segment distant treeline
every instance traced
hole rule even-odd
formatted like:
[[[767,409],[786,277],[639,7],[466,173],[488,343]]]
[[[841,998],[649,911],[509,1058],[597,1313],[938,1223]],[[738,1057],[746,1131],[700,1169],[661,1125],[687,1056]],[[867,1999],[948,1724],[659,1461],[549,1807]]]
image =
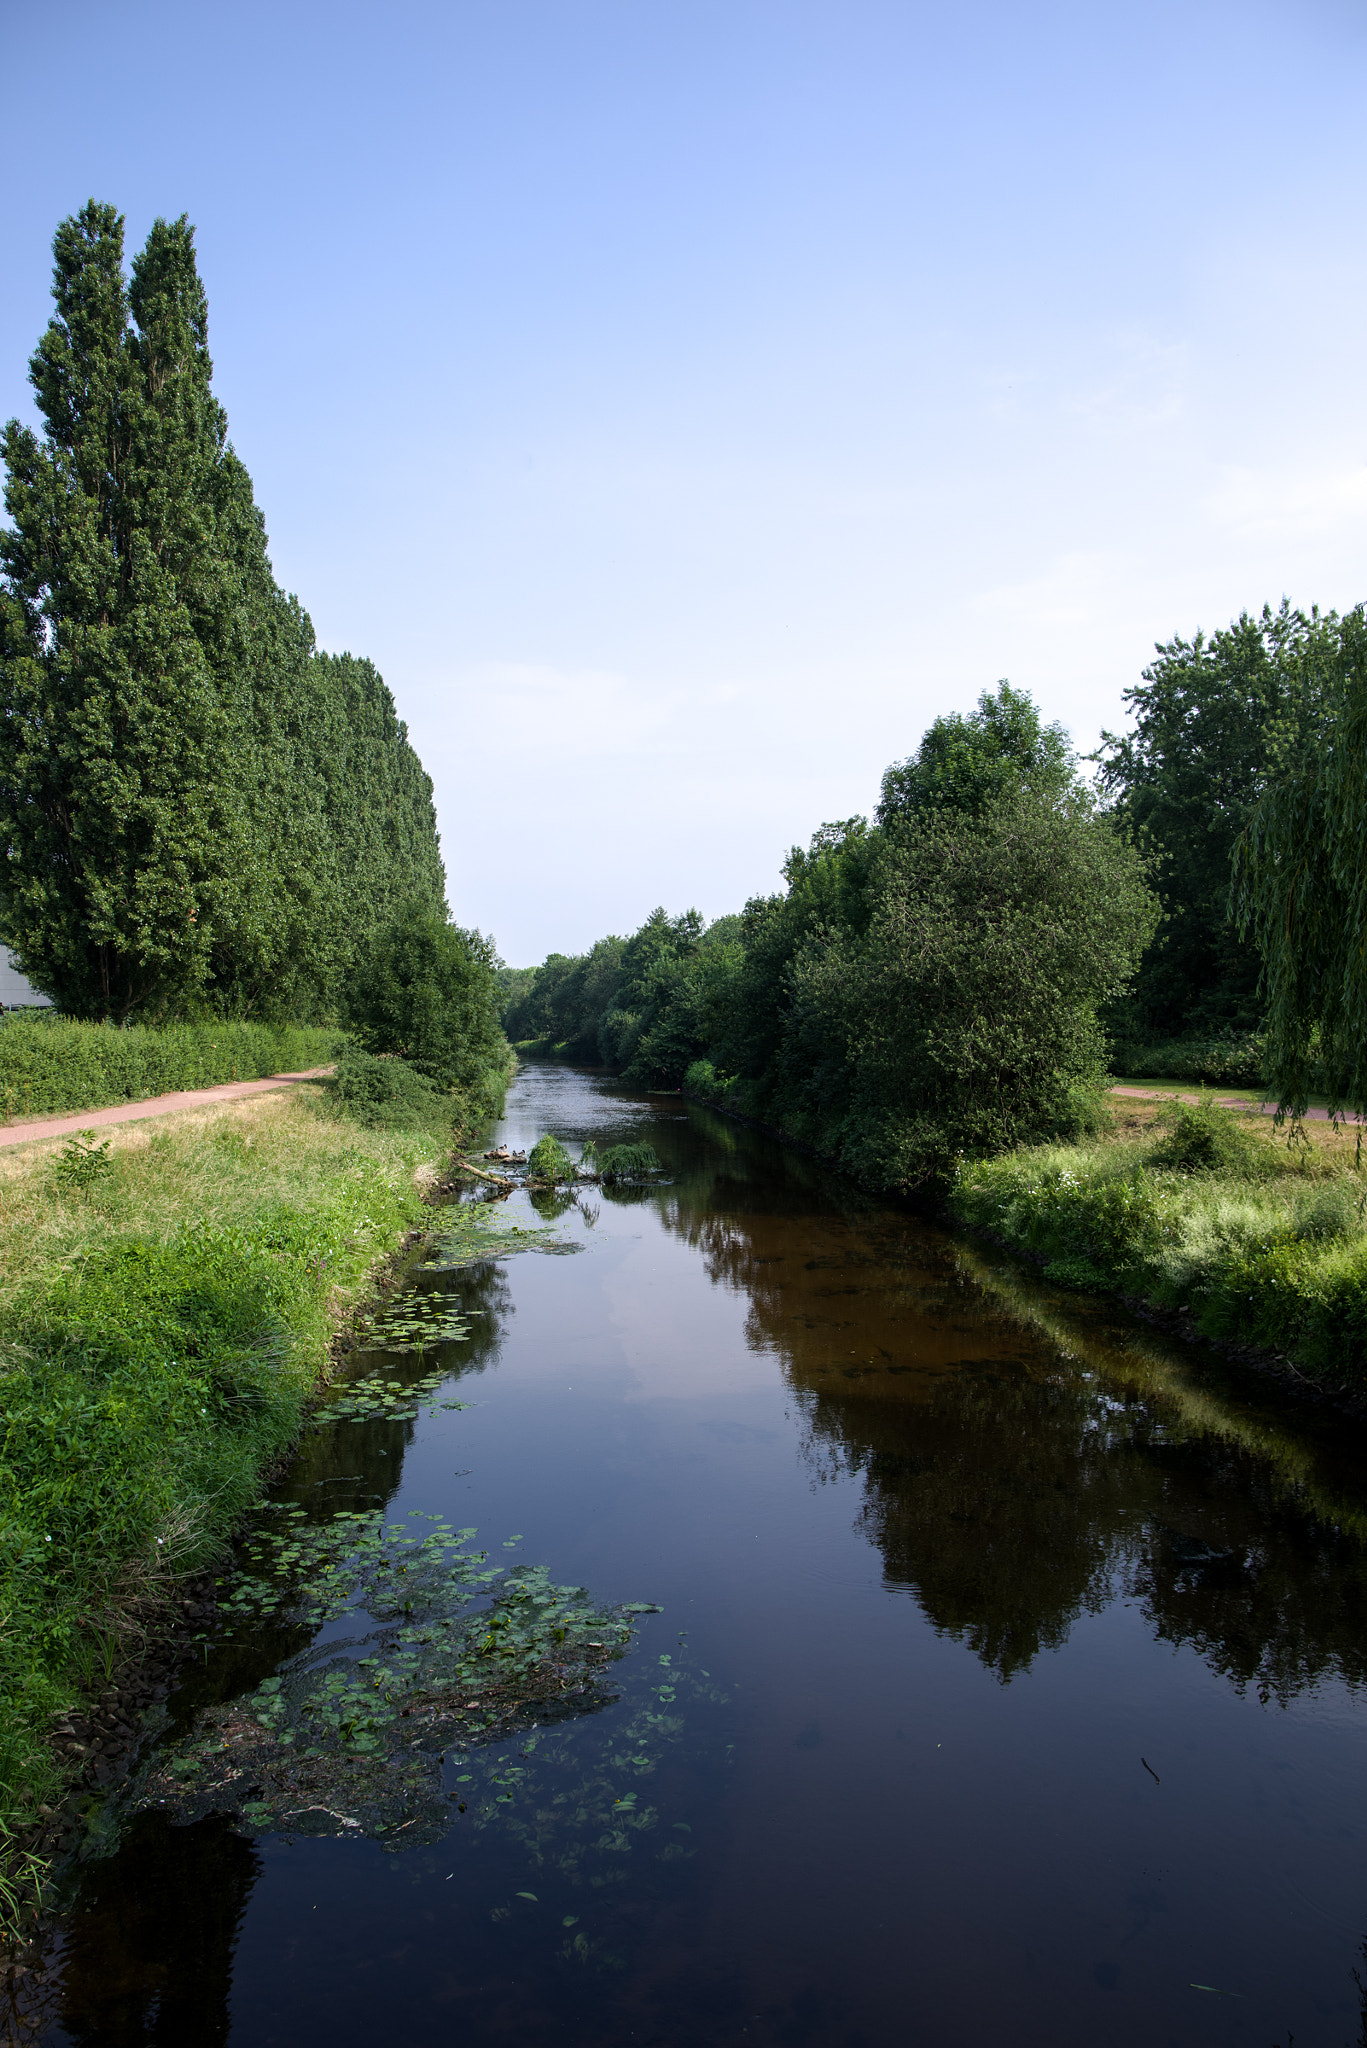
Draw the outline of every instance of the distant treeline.
[[[1313,1087],[1352,1108],[1367,1100],[1367,863],[1367,628],[1362,611],[1302,614],[1284,604],[1209,637],[1169,641],[1130,693],[1134,730],[1103,738],[1095,784],[1086,786],[1062,729],[1043,725],[1031,699],[1003,684],[969,716],[936,719],[915,755],[887,770],[875,816],[826,825],[785,863],[786,890],[713,923],[657,910],[631,938],[604,937],[584,956],[553,955],[535,972],[505,972],[506,1027],[513,1040],[549,1042],[652,1088],[681,1085],[803,1138],[883,1185],[905,1187],[948,1174],[956,1160],[1067,1132],[1089,1116],[1088,1091],[1119,1052],[1130,1069],[1214,1082],[1266,1083],[1293,1110]]]
[[[312,1017],[334,1009],[351,964],[406,903],[445,913],[445,886],[430,785],[382,679],[368,660],[318,654],[308,614],[274,582],[262,517],[211,386],[206,303],[187,220],[157,221],[126,277],[121,216],[93,200],[55,235],[54,316],[30,363],[43,435],[11,420],[3,434],[9,526],[0,540],[0,933],[33,983],[73,1018]]]
[[[883,1186],[909,1188],[946,1175],[956,1158],[1078,1128],[1105,1057],[1099,1009],[1117,999],[1136,967],[1159,914],[1140,856],[1083,785],[1063,731],[1042,725],[1030,698],[1003,685],[970,716],[937,719],[914,757],[887,770],[875,817],[826,825],[785,863],[786,889],[706,928],[695,911],[673,919],[658,909],[630,939],[607,937],[578,959],[552,955],[504,1015],[510,1037],[560,1044],[570,1056],[606,1063],[645,1087],[678,1086],[779,1127]]]

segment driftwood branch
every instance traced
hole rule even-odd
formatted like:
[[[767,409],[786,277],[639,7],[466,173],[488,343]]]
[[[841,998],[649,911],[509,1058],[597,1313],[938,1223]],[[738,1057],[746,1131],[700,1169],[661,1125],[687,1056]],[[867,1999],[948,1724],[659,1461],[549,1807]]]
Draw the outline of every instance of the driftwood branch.
[[[457,1157],[455,1162],[456,1166],[474,1176],[510,1189],[517,1185],[511,1178],[490,1171],[462,1157]]]

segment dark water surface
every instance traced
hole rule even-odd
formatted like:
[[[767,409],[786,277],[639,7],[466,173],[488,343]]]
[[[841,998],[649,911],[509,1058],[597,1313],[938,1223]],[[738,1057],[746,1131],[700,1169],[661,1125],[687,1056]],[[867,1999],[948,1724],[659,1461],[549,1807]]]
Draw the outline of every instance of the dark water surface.
[[[581,1071],[543,1064],[522,1071],[501,1134],[512,1140],[649,1137],[674,1176],[669,1187],[569,1207],[558,1225],[580,1256],[517,1256],[443,1281],[477,1310],[471,1342],[439,1354],[468,1409],[316,1431],[281,1492],[307,1505],[439,1513],[607,1601],[658,1600],[602,1711],[505,1741],[451,1790],[468,1801],[437,1844],[239,1833],[219,1818],[180,1828],[147,1814],[83,1874],[65,1938],[56,2042],[478,2048],[477,2044],[1034,2044],[1063,2047],[1367,2042],[1358,1982],[1367,1917],[1367,1546],[1362,1433],[1280,1399],[903,1214],[879,1208],[757,1135],[673,1100],[638,1098]],[[257,1684],[279,1645],[222,1658],[227,1689]]]

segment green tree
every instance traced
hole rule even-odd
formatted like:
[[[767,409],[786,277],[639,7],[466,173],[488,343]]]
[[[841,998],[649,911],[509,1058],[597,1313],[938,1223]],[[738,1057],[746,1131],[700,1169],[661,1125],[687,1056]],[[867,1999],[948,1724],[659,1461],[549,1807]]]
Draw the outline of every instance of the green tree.
[[[1028,791],[1046,798],[1062,797],[1075,780],[1075,762],[1068,736],[1059,724],[1044,725],[1029,693],[1016,691],[1003,679],[994,693],[983,691],[976,711],[966,716],[951,714],[934,720],[915,754],[885,771],[876,818],[884,827],[928,809],[946,809],[976,813],[1010,795]]]
[[[187,220],[156,222],[125,283],[121,217],[92,201],[55,237],[55,315],[30,368],[46,431],[41,439],[12,420],[3,437],[11,528],[0,540],[0,830],[8,858],[0,872],[0,930],[33,980],[76,1016],[217,1012],[272,1016],[316,1014],[334,1004],[351,956],[411,896],[444,907],[444,882],[430,785],[371,663],[316,654],[309,615],[274,583],[263,519],[211,388],[206,301]]]
[[[1161,643],[1141,682],[1123,693],[1135,720],[1130,733],[1102,735],[1099,783],[1120,818],[1155,856],[1155,880],[1164,916],[1116,1022],[1139,1036],[1170,1037],[1252,1030],[1260,1023],[1260,958],[1256,945],[1236,928],[1229,914],[1232,851],[1263,789],[1289,720],[1298,716],[1309,673],[1318,670],[1319,651],[1336,643],[1335,615],[1293,611],[1284,600],[1279,610],[1242,615],[1224,631]]]
[[[3,605],[0,744],[0,929],[37,985],[77,1016],[127,1016],[136,1010],[180,1009],[202,997],[214,935],[249,855],[241,794],[245,778],[230,719],[196,631],[190,596],[212,581],[211,547],[200,512],[202,471],[215,427],[202,402],[208,364],[196,307],[151,286],[153,263],[144,266],[146,333],[131,330],[120,216],[92,201],[55,236],[54,318],[32,359],[30,374],[46,429],[43,440],[12,419],[2,437],[10,529],[0,534]]]
[[[1318,622],[1299,650],[1296,711],[1268,781],[1235,850],[1233,898],[1242,929],[1255,943],[1264,966],[1268,1077],[1283,1110],[1301,1115],[1313,1087],[1326,1087],[1336,1108],[1367,1114],[1367,712],[1367,616],[1361,606],[1340,620]]]
[[[931,806],[886,836],[870,876],[867,931],[818,925],[808,936],[790,972],[792,1014],[780,1067],[788,1065],[792,1092],[809,1072],[808,1103],[839,1130],[845,1156],[887,1186],[910,1189],[943,1176],[957,1157],[1039,1140],[1076,1119],[1078,1090],[1099,1080],[1105,1046],[1096,1011],[1124,987],[1154,926],[1158,907],[1144,881],[1143,862],[1080,791],[1063,804],[1020,791],[975,814]]]
[[[492,942],[477,932],[458,929],[421,897],[407,902],[380,932],[351,974],[347,995],[348,1017],[363,1048],[372,1054],[397,1056],[441,1087],[481,1099],[505,1074],[509,1050],[499,1023],[500,1001]]]

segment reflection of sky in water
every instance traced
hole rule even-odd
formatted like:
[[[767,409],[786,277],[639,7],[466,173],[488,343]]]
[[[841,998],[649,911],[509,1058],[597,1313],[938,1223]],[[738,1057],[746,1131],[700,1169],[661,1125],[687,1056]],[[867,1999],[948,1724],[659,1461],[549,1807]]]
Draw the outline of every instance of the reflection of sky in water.
[[[299,1501],[437,1511],[492,1544],[520,1531],[520,1553],[605,1600],[659,1599],[617,1705],[559,1737],[574,1760],[488,1753],[477,1771],[518,1771],[504,1818],[403,1856],[362,1841],[239,1842],[210,1822],[176,1835],[148,1822],[121,1856],[92,1873],[68,1978],[66,2039],[628,2043],[1120,2042],[1341,2044],[1359,2025],[1352,1970],[1367,1912],[1367,1845],[1359,1821],[1367,1603],[1359,1433],[1286,1408],[1090,1305],[1033,1286],[993,1259],[825,1180],[811,1161],[669,1098],[646,1100],[563,1068],[531,1067],[518,1079],[501,1136],[525,1146],[547,1129],[571,1143],[648,1135],[669,1168],[668,1188],[620,1200],[599,1189],[556,1223],[586,1245],[580,1258],[525,1257],[441,1281],[477,1313],[450,1363],[470,1409],[318,1432],[286,1489]],[[636,1789],[660,1805],[660,1822],[577,1886],[535,1837],[535,1813],[581,1777],[644,1769],[616,1759],[665,1671],[697,1688]],[[191,2034],[156,2032],[172,1978],[197,2005]],[[598,1806],[585,1798],[583,1840],[604,1834]],[[533,1219],[521,1195],[499,1213]]]

